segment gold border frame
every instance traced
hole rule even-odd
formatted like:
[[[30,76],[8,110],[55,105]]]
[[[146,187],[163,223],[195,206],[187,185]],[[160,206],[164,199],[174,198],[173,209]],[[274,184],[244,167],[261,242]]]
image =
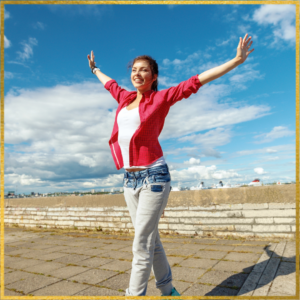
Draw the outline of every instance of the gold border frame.
[[[182,296],[172,297],[172,299],[247,299],[299,299],[299,224],[299,1],[293,1],[220,1],[217,0],[213,1],[83,1],[26,1],[1,1],[1,45],[3,45],[1,48],[1,109],[0,115],[1,123],[1,268],[0,272],[1,282],[1,291],[0,298],[4,300],[7,299],[79,299],[151,299],[170,299],[170,297],[150,296],[122,296],[124,297],[116,296],[35,296],[4,296],[4,203],[4,118],[4,5],[11,4],[98,4],[160,4],[164,5],[169,4],[182,4],[186,5],[201,4],[274,4],[292,4],[296,5],[296,296],[235,296],[231,297],[223,296]]]

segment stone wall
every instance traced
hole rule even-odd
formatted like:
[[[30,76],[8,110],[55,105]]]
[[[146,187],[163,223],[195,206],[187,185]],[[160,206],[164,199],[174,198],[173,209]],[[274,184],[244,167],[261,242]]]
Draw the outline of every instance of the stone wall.
[[[229,189],[171,192],[167,206],[158,226],[161,232],[172,234],[176,233],[190,235],[195,234],[217,236],[231,235],[238,236],[282,237],[295,238],[296,202],[295,196],[296,192],[295,185],[284,185],[280,186],[270,186]],[[48,228],[55,227],[84,229],[84,228],[133,232],[133,228],[127,207],[122,194],[118,195],[102,195],[78,197],[71,196],[67,197],[32,198],[14,199],[5,199],[5,225],[11,225],[16,224],[27,227],[40,226]]]
[[[231,235],[243,237],[249,236],[266,237],[274,237],[295,238],[295,217],[296,213],[295,204],[275,203],[261,203],[259,204],[228,204],[214,205],[206,207],[202,206],[189,206],[167,207],[159,223],[159,230],[164,233],[190,235],[198,234],[196,235],[222,236]],[[7,207],[5,210],[5,225],[11,225],[16,224],[20,226],[31,227],[40,226],[44,228],[74,228],[82,229],[87,228],[91,229],[115,231],[133,232],[133,228],[127,207],[114,206],[112,207],[40,207],[35,208],[31,207]]]

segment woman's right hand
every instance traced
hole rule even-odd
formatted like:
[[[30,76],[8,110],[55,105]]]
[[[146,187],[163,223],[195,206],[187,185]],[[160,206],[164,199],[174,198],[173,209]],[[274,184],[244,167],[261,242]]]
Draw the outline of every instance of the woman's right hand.
[[[95,64],[94,57],[95,59],[93,51],[91,51],[91,57],[88,53],[87,57],[89,61],[89,66],[91,69],[95,67]]]

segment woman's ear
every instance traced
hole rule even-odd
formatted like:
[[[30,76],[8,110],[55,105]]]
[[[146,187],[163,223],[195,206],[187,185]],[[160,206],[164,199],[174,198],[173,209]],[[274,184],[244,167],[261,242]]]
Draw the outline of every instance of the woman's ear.
[[[153,82],[157,79],[158,75],[156,73],[155,75],[154,73]]]

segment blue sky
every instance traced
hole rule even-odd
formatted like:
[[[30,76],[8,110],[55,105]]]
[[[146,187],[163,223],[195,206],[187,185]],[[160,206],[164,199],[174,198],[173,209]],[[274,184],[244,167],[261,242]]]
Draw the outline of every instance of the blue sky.
[[[201,180],[208,185],[220,181],[234,183],[248,183],[258,176],[264,183],[278,181],[288,182],[295,179],[295,5],[5,5],[5,190],[16,190],[20,192],[80,191],[94,189],[98,190],[122,186],[122,170],[116,171],[110,152],[108,142],[112,129],[117,103],[88,68],[87,54],[93,49],[97,66],[126,89],[133,90],[127,63],[138,55],[149,54],[159,63],[159,90],[165,89],[191,77],[234,58],[239,39],[247,33],[252,36],[254,52],[250,54],[246,62],[222,77],[200,88],[197,94],[181,101],[171,108],[160,138],[165,157],[171,169],[172,185],[194,186]]]

